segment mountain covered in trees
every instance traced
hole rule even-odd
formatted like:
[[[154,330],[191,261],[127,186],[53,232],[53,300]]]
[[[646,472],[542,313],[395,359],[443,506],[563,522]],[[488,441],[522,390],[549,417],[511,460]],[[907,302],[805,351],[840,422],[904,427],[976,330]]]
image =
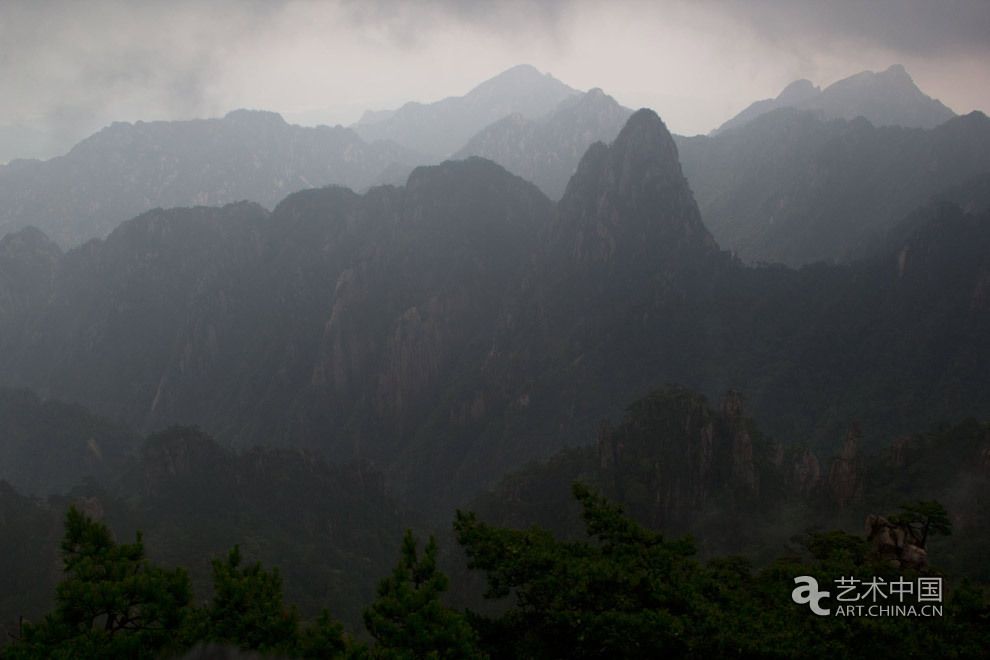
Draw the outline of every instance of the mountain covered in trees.
[[[792,82],[774,99],[767,99],[755,102],[713,131],[712,135],[741,127],[763,114],[782,108],[792,108],[811,111],[820,118],[853,120],[861,116],[875,126],[892,126],[932,128],[956,116],[954,112],[939,101],[924,94],[901,65],[893,65],[883,72],[864,71],[836,82],[822,89],[805,79]]]
[[[862,118],[825,120],[808,111],[786,108],[764,114],[739,128],[710,137],[677,138],[681,161],[705,221],[723,248],[735,251],[745,262],[778,262],[796,266],[818,261],[847,261],[876,253],[894,227],[916,208],[936,198],[948,198],[965,208],[976,209],[987,203],[974,182],[990,172],[990,119],[980,111],[957,117],[931,129],[876,126]]]

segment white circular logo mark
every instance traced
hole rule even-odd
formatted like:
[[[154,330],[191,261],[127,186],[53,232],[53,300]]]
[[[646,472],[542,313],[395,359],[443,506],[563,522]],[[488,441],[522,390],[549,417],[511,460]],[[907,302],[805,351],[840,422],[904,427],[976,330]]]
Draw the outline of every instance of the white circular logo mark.
[[[796,604],[809,604],[812,610],[816,615],[825,616],[829,615],[831,610],[822,608],[819,604],[820,599],[829,597],[829,592],[819,590],[817,580],[810,576],[799,576],[794,578],[795,584],[804,585],[796,588],[792,591],[792,598]]]

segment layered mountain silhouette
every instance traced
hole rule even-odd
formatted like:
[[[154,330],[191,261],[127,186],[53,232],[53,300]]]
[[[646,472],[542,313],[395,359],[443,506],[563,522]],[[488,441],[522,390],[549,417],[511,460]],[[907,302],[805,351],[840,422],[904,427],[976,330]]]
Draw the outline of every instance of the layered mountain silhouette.
[[[522,462],[592,438],[598,421],[660,384],[677,381],[707,393],[739,386],[772,437],[823,445],[855,416],[878,437],[925,425],[932,417],[987,413],[986,364],[981,357],[989,324],[987,222],[948,201],[922,212],[905,238],[858,267],[748,268],[718,248],[702,221],[670,134],[653,111],[635,112],[612,145],[592,144],[556,206],[532,184],[481,158],[416,169],[404,187],[378,187],[361,196],[343,187],[308,190],[291,195],[269,212],[256,203],[151,212],[122,224],[106,238],[64,253],[35,229],[9,235],[1,251],[0,368],[5,384],[30,388],[46,397],[76,402],[147,432],[172,423],[199,424],[227,444],[313,446],[333,459],[367,458],[386,468],[397,490],[440,508]]]
[[[94,238],[102,238],[123,221],[154,208],[216,206],[248,199],[269,209],[293,191],[336,184],[360,191],[374,185],[403,183],[416,166],[435,163],[460,148],[477,132],[506,116],[543,117],[565,100],[579,96],[579,92],[527,65],[519,65],[483,83],[463,97],[452,97],[427,105],[411,103],[393,112],[369,112],[355,127],[303,127],[287,124],[276,112],[237,110],[220,119],[116,123],[80,142],[68,154],[45,161],[15,160],[0,168],[0,234],[31,226],[42,230],[64,249]],[[595,139],[613,139],[625,117],[614,116],[608,126],[590,125],[592,109],[574,117],[576,110],[560,114],[557,141],[546,146],[557,153],[566,152],[564,165],[551,163],[548,172],[533,170],[542,157],[532,155],[533,165],[514,168],[526,178],[542,177],[550,180],[557,197],[583,151]],[[490,154],[465,152],[458,157]]]
[[[757,101],[713,131],[712,135],[743,126],[763,114],[784,107],[814,111],[820,118],[853,120],[861,116],[876,126],[894,126],[932,128],[956,116],[954,112],[939,101],[924,94],[915,84],[903,66],[895,64],[882,72],[865,71],[838,81],[822,90],[804,79],[791,83],[776,98]]]
[[[764,114],[741,127],[710,137],[677,138],[682,162],[705,221],[722,246],[737,252],[742,259],[800,265],[819,260],[842,261],[867,256],[883,242],[884,236],[914,208],[952,190],[962,193],[970,181],[990,171],[990,120],[980,111],[957,117],[931,129],[873,126],[863,118],[824,120],[808,111],[785,108]],[[976,197],[952,193],[964,208],[971,204]]]
[[[488,126],[472,137],[465,146],[453,155],[456,160],[476,155],[494,161],[514,173],[534,183],[550,198],[556,200],[560,198],[580,159],[591,144],[597,141],[612,142],[633,111],[619,105],[611,96],[596,88],[580,95],[569,97],[548,114],[537,118],[530,118],[520,113],[515,113]]]
[[[40,229],[65,248],[95,237],[103,237],[121,222],[149,209],[201,205],[216,206],[247,199],[270,208],[292,191],[334,184],[361,190],[387,179],[395,168],[408,172],[408,167],[423,162],[424,157],[390,142],[365,143],[352,129],[325,126],[306,128],[287,124],[279,115],[270,112],[237,110],[220,119],[162,122],[115,123],[78,144],[68,154],[46,161],[16,160],[0,168],[0,230],[4,233],[32,225]]]
[[[418,152],[440,159],[445,158],[460,148],[476,133],[490,124],[512,114],[520,114],[525,117],[536,118],[546,115],[566,99],[580,93],[547,74],[542,74],[531,65],[518,65],[482,83],[462,97],[450,97],[428,104],[411,102],[394,111],[369,111],[352,127],[366,142],[388,139]]]

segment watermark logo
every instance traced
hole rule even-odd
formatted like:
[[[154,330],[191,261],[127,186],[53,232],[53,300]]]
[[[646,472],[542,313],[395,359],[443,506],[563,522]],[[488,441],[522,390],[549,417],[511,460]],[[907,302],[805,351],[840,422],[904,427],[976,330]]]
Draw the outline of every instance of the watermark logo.
[[[940,616],[944,613],[942,606],[943,594],[941,577],[920,577],[915,580],[896,579],[888,582],[881,578],[861,579],[853,577],[840,577],[835,582],[838,592],[836,596],[835,616],[868,616],[872,617],[895,616],[919,616],[923,617]],[[831,591],[820,590],[818,580],[811,576],[798,576],[793,579],[798,586],[792,591],[791,597],[796,604],[809,606],[813,613],[820,616],[829,616],[834,608],[822,606],[821,601],[831,597]]]
[[[830,592],[819,590],[817,580],[810,576],[799,576],[794,579],[795,583],[803,586],[799,586],[792,591],[792,598],[796,604],[809,604],[813,613],[822,616],[826,616],[830,614],[830,609],[825,609],[821,607],[819,603],[822,598],[826,598],[830,596]]]

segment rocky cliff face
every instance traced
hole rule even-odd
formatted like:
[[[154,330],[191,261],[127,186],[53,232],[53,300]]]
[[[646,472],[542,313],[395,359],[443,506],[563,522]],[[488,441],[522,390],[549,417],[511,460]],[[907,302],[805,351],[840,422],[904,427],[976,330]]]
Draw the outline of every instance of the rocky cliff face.
[[[649,324],[650,316],[666,306],[690,299],[701,279],[709,276],[719,249],[702,222],[698,208],[680,168],[676,145],[660,118],[650,110],[642,110],[634,114],[610,147],[598,142],[588,149],[557,207],[536,262],[541,288],[535,293],[548,314],[570,325],[585,315],[586,305],[615,307],[615,313],[624,316],[637,307],[640,318],[637,325]]]
[[[692,193],[681,170],[677,147],[662,121],[651,110],[641,110],[632,115],[619,135],[611,146],[596,144],[583,157],[558,208],[548,235],[548,249],[577,262],[608,262],[614,259],[652,270],[662,265],[664,258],[686,260],[718,249],[703,223]]]
[[[854,422],[844,438],[839,455],[832,460],[826,481],[833,500],[841,507],[862,499],[864,491],[864,468],[859,448],[860,436],[859,422]]]
[[[465,473],[483,469],[482,447],[501,447],[494,472],[506,469],[511,456],[530,456],[537,445],[551,450],[590,433],[606,408],[618,412],[623,404],[662,383],[680,380],[672,374],[703,351],[704,338],[685,329],[697,321],[713,271],[719,269],[725,261],[705,228],[677,160],[677,150],[668,131],[655,113],[644,110],[633,115],[611,146],[596,142],[586,153],[541,238],[538,248],[520,275],[517,287],[500,315],[491,346],[485,357],[481,383],[487,408],[507,422],[490,425],[470,446]],[[461,403],[473,401],[476,391],[464,388]],[[558,411],[550,418],[544,412]]]
[[[806,496],[814,492],[820,484],[822,478],[820,464],[812,449],[806,445],[786,454],[780,466],[785,470],[784,475],[784,483],[791,491]]]
[[[903,526],[893,524],[882,516],[870,515],[866,521],[866,540],[870,544],[875,560],[886,561],[896,568],[902,570],[906,569],[921,570],[928,568],[928,557],[926,549],[919,546],[916,540]]]
[[[760,479],[757,468],[754,443],[754,439],[747,427],[747,421],[744,416],[742,400],[738,391],[730,390],[723,399],[722,410],[723,427],[728,436],[731,449],[731,481],[740,485],[744,490],[754,494],[759,494]]]
[[[761,465],[766,465],[771,446],[744,414],[739,394],[732,390],[726,395],[720,412],[711,407],[703,397],[680,388],[669,388],[654,393],[632,405],[625,419],[616,428],[606,424],[599,428],[596,446],[600,478],[606,495],[627,506],[634,515],[657,529],[686,525],[693,515],[717,498],[738,497],[757,499],[760,495]]]

